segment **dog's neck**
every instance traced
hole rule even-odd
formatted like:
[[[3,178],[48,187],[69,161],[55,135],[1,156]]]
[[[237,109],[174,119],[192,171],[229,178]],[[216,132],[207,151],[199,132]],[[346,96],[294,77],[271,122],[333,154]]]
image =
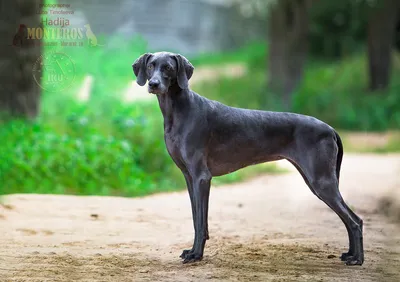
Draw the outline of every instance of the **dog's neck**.
[[[157,94],[157,97],[159,104],[164,120],[164,129],[168,132],[172,127],[176,121],[175,117],[189,108],[188,106],[191,93],[190,89],[180,89],[177,85],[173,85],[166,94]]]

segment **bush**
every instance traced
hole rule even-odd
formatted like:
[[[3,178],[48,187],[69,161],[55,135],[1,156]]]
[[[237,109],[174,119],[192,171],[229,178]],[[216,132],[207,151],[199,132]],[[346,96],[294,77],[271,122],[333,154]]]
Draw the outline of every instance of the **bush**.
[[[366,57],[361,54],[338,62],[316,66],[309,67],[306,72],[303,82],[294,97],[293,111],[316,116],[337,128],[349,130],[374,131],[380,131],[400,128],[400,81],[396,80],[400,73],[400,65],[395,65],[391,86],[387,91],[379,92],[369,92],[367,89],[368,81],[367,74]]]
[[[46,120],[40,119],[34,123],[28,123],[16,120],[9,123],[0,130],[0,136],[4,143],[0,147],[0,153],[5,159],[0,165],[0,181],[3,193],[11,193],[16,192],[33,193],[99,194],[106,195],[138,196],[158,191],[163,191],[178,187],[183,187],[183,182],[166,152],[162,134],[162,124],[160,118],[148,118],[149,115],[157,117],[155,106],[142,104],[129,107],[120,106],[105,116],[100,116],[97,107],[89,106],[79,106],[70,101],[69,105],[71,112],[64,118],[58,115],[55,120]]]
[[[0,194],[19,193],[43,193],[96,195],[140,196],[153,193],[185,188],[183,175],[170,158],[164,144],[162,116],[156,103],[139,103],[132,105],[124,105],[112,99],[81,105],[71,100],[63,102],[63,111],[58,115],[45,114],[36,121],[31,123],[21,120],[14,120],[3,124],[0,130],[1,145],[0,154],[4,158],[0,165]],[[262,166],[245,170],[217,179],[215,184],[236,181],[263,171],[278,172],[275,166]]]

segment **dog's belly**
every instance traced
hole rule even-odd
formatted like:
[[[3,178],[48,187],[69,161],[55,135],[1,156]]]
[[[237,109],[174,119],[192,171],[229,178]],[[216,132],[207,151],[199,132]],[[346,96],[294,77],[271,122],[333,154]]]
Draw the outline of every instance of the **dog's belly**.
[[[214,176],[220,176],[228,174],[238,170],[245,167],[262,163],[274,161],[278,160],[283,159],[283,157],[277,156],[266,160],[255,162],[242,163],[238,162],[232,163],[225,162],[227,163],[215,162],[215,163],[211,161],[208,165],[210,171],[213,177]]]
[[[236,148],[236,150],[229,151],[221,150],[211,150],[208,155],[208,159],[207,162],[208,168],[213,176],[219,176],[231,173],[245,167],[252,165],[279,160],[284,158],[277,152],[269,152],[268,150],[258,147],[247,146],[240,148]]]
[[[278,160],[282,159],[287,154],[287,149],[294,140],[293,130],[292,126],[284,126],[280,127],[273,125],[269,126],[264,124],[260,124],[256,121],[251,120],[251,122],[235,124],[225,124],[223,129],[218,128],[214,130],[208,147],[207,158],[208,167],[213,176],[224,175],[245,167],[256,164]]]

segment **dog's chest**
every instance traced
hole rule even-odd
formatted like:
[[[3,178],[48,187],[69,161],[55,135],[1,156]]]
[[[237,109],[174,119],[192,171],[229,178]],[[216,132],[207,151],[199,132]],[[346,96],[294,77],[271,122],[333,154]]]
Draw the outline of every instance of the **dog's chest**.
[[[169,133],[170,134],[165,134],[165,139],[166,147],[170,155],[175,161],[181,159],[182,155],[181,154],[181,141],[177,135]]]

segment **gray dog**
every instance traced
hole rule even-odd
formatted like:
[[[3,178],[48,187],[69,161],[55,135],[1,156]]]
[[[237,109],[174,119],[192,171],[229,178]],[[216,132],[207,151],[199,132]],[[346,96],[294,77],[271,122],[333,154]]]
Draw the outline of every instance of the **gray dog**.
[[[348,265],[362,265],[364,260],[363,241],[363,222],[345,203],[338,189],[339,176],[343,153],[342,141],[336,131],[325,123],[313,117],[291,113],[253,110],[230,107],[215,101],[207,99],[190,90],[187,82],[192,76],[194,68],[188,60],[181,55],[165,52],[147,53],[138,58],[132,66],[139,85],[143,87],[148,79],[148,92],[156,94],[164,120],[164,136],[167,149],[174,162],[182,172],[185,178],[190,196],[195,233],[193,248],[182,252],[181,257],[185,263],[201,260],[208,235],[208,209],[210,186],[212,176],[221,176],[251,165],[285,159],[295,166],[312,192],[338,215],[346,227],[349,239],[349,252],[341,254],[341,259]]]

